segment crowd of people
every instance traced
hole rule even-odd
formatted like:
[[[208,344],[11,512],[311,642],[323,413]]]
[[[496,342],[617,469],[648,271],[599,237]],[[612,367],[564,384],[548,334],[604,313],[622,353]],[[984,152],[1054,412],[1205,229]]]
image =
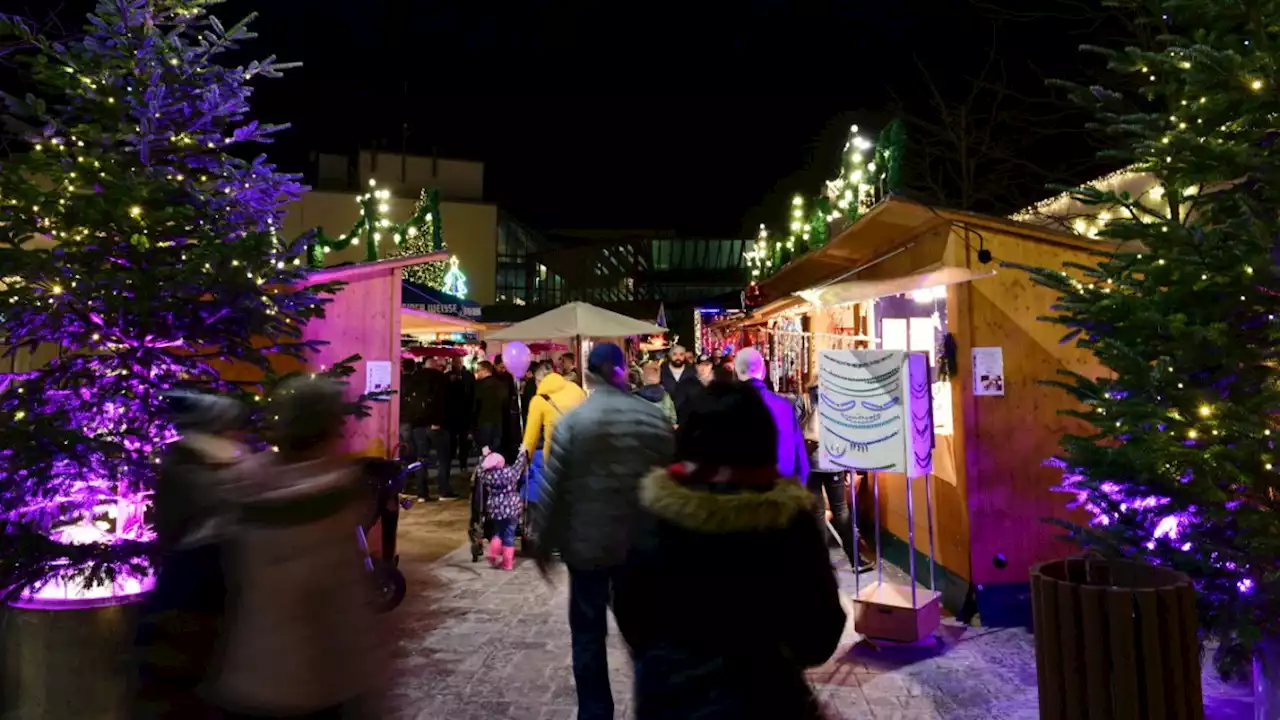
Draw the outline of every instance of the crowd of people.
[[[560,418],[550,439],[541,499],[534,506],[535,558],[544,576],[556,556],[568,567],[572,660],[581,720],[612,718],[615,712],[606,654],[607,614],[611,606],[635,664],[637,718],[818,718],[822,712],[803,675],[804,668],[827,661],[839,643],[846,623],[813,493],[807,487],[808,453],[794,405],[773,394],[763,383],[765,362],[756,350],[746,348],[733,359],[734,379],[716,379],[716,363],[700,356],[690,369],[683,348],[673,348],[668,363],[644,365],[631,373],[621,349],[607,342],[592,349],[586,367],[592,393],[573,411]]]
[[[461,495],[450,479],[454,462],[465,471],[473,448],[478,454],[476,479],[486,489],[487,557],[495,569],[514,569],[518,528],[527,517],[528,547],[544,577],[557,560],[567,567],[573,669],[582,720],[615,717],[606,652],[607,615],[611,608],[634,660],[638,718],[818,718],[821,713],[802,672],[832,655],[846,625],[824,531],[828,505],[843,523],[844,479],[809,471],[811,450],[794,404],[768,389],[764,358],[749,347],[731,359],[690,355],[676,346],[665,361],[630,362],[614,343],[592,348],[581,375],[571,355],[534,364],[517,380],[498,356],[467,371],[462,362],[406,364],[400,401],[402,457],[435,460],[434,486],[425,468],[416,479],[421,501]],[[165,457],[155,508],[164,561],[138,633],[140,673],[139,717],[374,717],[381,663],[363,551],[356,539],[362,497],[354,468],[335,454],[344,412],[340,388],[316,379],[289,382],[269,402],[268,451],[253,454],[243,440],[245,409],[222,397],[184,396],[175,401],[175,421],[184,435]]]

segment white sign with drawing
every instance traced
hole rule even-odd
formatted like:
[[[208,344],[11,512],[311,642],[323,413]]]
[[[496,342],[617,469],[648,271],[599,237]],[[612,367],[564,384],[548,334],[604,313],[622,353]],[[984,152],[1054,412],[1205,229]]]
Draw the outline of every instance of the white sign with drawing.
[[[819,468],[829,471],[853,470],[895,472],[917,477],[931,473],[934,441],[932,398],[927,354],[877,350],[829,350],[819,353]]]
[[[974,384],[973,392],[974,396],[1005,396],[1005,384],[1002,348],[998,347],[972,347],[972,372]]]
[[[392,390],[392,374],[393,364],[389,361],[367,361],[366,366],[366,377],[365,394],[385,393]]]

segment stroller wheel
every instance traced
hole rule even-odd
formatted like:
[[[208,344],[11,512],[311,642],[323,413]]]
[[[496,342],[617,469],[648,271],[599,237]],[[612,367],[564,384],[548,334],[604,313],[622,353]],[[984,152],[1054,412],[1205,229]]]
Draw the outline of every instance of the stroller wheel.
[[[399,606],[407,594],[407,584],[403,573],[393,566],[384,562],[377,561],[373,570],[375,586],[375,600],[376,608],[379,613],[389,612]]]

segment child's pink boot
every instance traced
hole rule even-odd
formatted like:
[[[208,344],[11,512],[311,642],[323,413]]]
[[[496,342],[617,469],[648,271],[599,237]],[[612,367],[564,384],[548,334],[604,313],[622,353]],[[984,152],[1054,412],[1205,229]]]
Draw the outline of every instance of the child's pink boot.
[[[504,570],[509,571],[514,569],[514,565],[515,547],[502,547],[502,560],[501,569]]]
[[[498,567],[501,561],[502,543],[500,536],[494,536],[490,542],[486,552],[486,558],[493,567]]]

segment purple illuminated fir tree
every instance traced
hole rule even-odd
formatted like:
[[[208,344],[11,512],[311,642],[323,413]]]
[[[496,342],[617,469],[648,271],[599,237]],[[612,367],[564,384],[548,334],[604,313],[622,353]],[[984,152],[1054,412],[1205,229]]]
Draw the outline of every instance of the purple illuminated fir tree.
[[[20,372],[29,350],[38,358],[27,371],[0,377],[0,590],[62,576],[117,592],[147,554],[150,532],[142,513],[159,448],[173,436],[162,409],[162,394],[177,387],[236,393],[251,402],[276,380],[267,361],[271,353],[300,356],[310,349],[299,333],[306,321],[321,314],[330,285],[302,289],[304,242],[287,242],[279,236],[284,205],[302,191],[294,176],[280,174],[263,157],[244,161],[230,152],[265,140],[277,129],[248,119],[250,84],[284,68],[272,60],[232,68],[217,64],[225,51],[252,37],[243,23],[226,28],[205,12],[210,0],[101,0],[83,33],[59,41],[41,36],[20,19],[0,16],[0,30],[16,43],[34,88],[26,97],[5,96],[9,156],[0,165],[0,341]],[[236,384],[219,376],[229,361],[248,362],[268,374],[262,385]]]
[[[1224,644],[1217,656],[1221,670],[1238,672],[1259,640],[1280,638],[1280,431],[1280,151],[1280,43],[1280,2],[1225,3],[1207,0],[1114,3],[1134,14],[1151,41],[1144,47],[1100,51],[1118,77],[1116,89],[1070,87],[1076,99],[1098,110],[1096,129],[1113,140],[1110,156],[1152,175],[1159,187],[1141,197],[1079,189],[1076,195],[1114,217],[1100,234],[1100,246],[1115,250],[1095,263],[1059,270],[1033,270],[1033,278],[1061,295],[1049,320],[1066,328],[1066,339],[1090,350],[1108,372],[1099,378],[1068,374],[1058,384],[1084,406],[1076,415],[1089,423],[1089,432],[1063,437],[1061,457],[1066,489],[1093,517],[1091,524],[1069,528],[1084,548],[1113,556],[1141,558],[1190,573],[1200,592],[1200,628]]]

